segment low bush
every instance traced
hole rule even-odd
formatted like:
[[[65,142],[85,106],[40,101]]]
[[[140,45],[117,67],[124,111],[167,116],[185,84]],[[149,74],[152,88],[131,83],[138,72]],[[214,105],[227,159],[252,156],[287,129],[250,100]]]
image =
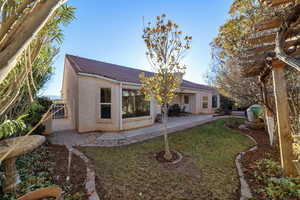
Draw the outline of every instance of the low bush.
[[[10,120],[8,119],[4,120],[4,122],[0,124],[0,140],[15,136],[21,135],[26,128],[26,125],[23,120],[27,115],[24,115],[14,120]]]
[[[53,160],[57,155],[64,156],[59,150],[55,151],[51,148],[47,142],[33,151],[27,154],[20,156],[16,161],[16,165],[21,181],[15,191],[4,192],[2,188],[3,188],[4,178],[5,180],[4,171],[4,167],[2,164],[0,167],[0,200],[17,200],[21,196],[25,194],[38,189],[47,187],[52,186],[56,186],[60,187],[63,191],[63,200],[86,200],[87,198],[86,194],[81,190],[75,191],[78,185],[85,184],[83,179],[83,182],[77,182],[76,185],[70,181],[68,182],[62,181],[64,172],[56,169],[56,164]],[[76,172],[71,171],[72,174]],[[52,198],[46,198],[49,199],[54,199]]]
[[[42,117],[48,110],[52,104],[52,101],[49,99],[45,97],[38,97],[36,101],[28,106],[27,113],[28,115],[24,120],[28,128],[28,130],[30,130],[40,121]],[[37,129],[34,130],[33,134],[40,134],[45,131],[45,127],[44,125],[40,125]]]
[[[18,185],[17,191],[3,193],[3,191],[0,191],[1,200],[14,200],[18,197],[36,189],[55,185],[52,184],[53,180],[52,172],[53,168],[50,167],[50,163],[45,161],[48,157],[48,153],[47,149],[44,145],[36,149],[32,153],[21,156],[17,159],[16,164],[20,178],[22,182]],[[2,188],[4,179],[5,179],[3,171],[4,169],[2,165],[0,168],[0,189]]]
[[[232,118],[232,119],[227,121],[226,124],[227,127],[232,128],[237,128],[242,124],[245,122],[243,121],[245,120],[241,119]]]
[[[261,197],[266,200],[293,200],[300,199],[300,178],[292,178],[283,176],[283,173],[281,167],[278,162],[274,161],[270,159],[264,159],[255,163],[254,171],[253,174],[257,182],[261,185],[255,192]]]
[[[282,178],[269,178],[268,180],[268,184],[265,189],[266,192],[271,199],[295,199],[295,200],[300,198],[300,178],[280,177]]]

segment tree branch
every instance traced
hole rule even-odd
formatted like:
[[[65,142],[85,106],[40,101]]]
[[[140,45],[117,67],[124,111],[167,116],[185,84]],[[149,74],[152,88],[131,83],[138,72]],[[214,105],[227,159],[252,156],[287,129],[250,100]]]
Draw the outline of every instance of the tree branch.
[[[0,52],[0,83],[2,82],[11,70],[15,65],[18,59],[18,58],[27,47],[39,31],[44,25],[52,14],[65,0],[50,0],[52,1],[46,0],[48,1],[42,1],[36,6],[33,9],[24,20],[24,22],[18,27],[20,31],[7,47]]]

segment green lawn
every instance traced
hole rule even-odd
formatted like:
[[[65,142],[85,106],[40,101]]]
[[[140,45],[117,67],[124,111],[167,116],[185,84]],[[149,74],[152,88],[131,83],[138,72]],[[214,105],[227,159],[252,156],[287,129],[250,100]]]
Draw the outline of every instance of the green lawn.
[[[163,138],[157,138],[141,143],[120,147],[93,147],[79,148],[93,161],[95,165],[98,178],[97,183],[98,192],[104,200],[110,199],[143,200],[176,200],[195,199],[199,200],[218,199],[236,199],[238,194],[239,184],[234,160],[237,153],[247,149],[253,145],[251,140],[245,136],[237,132],[231,130],[224,127],[225,120],[219,120],[211,123],[169,135],[171,148],[181,152],[185,157],[181,163],[176,165],[162,164],[155,160],[155,153],[163,150]],[[229,120],[239,120],[237,119],[226,119]]]

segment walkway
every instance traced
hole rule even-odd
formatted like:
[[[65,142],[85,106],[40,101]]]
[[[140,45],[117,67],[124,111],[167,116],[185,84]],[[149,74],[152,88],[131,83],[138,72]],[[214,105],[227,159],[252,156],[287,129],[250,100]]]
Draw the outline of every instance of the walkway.
[[[162,135],[161,128],[161,124],[157,123],[148,127],[132,130],[120,132],[107,132],[103,133],[99,132],[95,132],[79,134],[78,132],[74,130],[57,132],[52,134],[49,138],[51,143],[56,144],[71,146],[119,146],[144,141],[152,138],[157,137]],[[226,116],[222,117],[214,117],[211,115],[190,115],[192,116],[180,117],[175,117],[169,118],[169,121],[167,125],[167,132],[172,133],[199,125],[222,118],[226,118]]]

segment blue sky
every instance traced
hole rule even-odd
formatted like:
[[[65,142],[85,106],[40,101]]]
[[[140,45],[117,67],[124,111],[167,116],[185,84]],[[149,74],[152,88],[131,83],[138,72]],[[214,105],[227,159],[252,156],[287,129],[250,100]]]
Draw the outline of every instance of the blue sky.
[[[205,83],[203,77],[209,66],[211,57],[211,52],[209,44],[217,34],[219,26],[223,24],[227,18],[231,0],[108,0],[104,1],[100,0],[70,0],[67,2],[76,8],[76,19],[68,27],[64,28],[65,39],[59,54],[55,60],[55,71],[53,76],[42,91],[42,95],[60,95],[61,84],[63,75],[64,56],[66,53],[98,60],[135,68],[150,70],[149,65],[145,56],[145,46],[141,37],[143,28],[142,17],[144,16],[146,22],[155,20],[155,16],[165,13],[171,20],[180,25],[181,30],[189,35],[193,36],[192,47],[183,61],[187,66],[185,79],[199,83]]]

